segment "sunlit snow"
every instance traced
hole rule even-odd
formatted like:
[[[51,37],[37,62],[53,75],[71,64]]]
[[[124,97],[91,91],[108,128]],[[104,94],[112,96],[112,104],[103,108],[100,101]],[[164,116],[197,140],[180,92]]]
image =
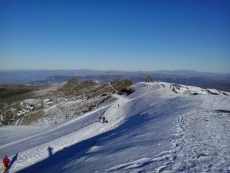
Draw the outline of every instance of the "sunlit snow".
[[[161,82],[148,83],[142,82],[132,86],[137,90],[129,96],[113,95],[116,100],[85,114],[64,120],[60,123],[55,124],[43,121],[27,126],[5,126],[0,128],[0,154],[2,157],[6,154],[11,159],[10,172],[27,173],[48,173],[52,172],[59,173],[70,173],[78,172],[82,173],[97,172],[226,172],[230,171],[230,112],[230,94],[221,92],[216,90],[207,90],[196,87],[182,85],[178,88],[172,89],[172,84]],[[44,111],[47,113],[53,110],[52,114],[60,116],[61,112],[56,108],[61,105],[56,105]],[[60,104],[67,110],[79,103],[77,102],[67,102]],[[109,122],[104,124],[98,119],[103,114]]]

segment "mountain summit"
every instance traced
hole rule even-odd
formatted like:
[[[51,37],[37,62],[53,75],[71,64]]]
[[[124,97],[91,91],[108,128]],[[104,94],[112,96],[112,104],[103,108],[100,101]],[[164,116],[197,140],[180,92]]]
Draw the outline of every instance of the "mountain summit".
[[[58,90],[71,90],[76,86],[79,84],[79,83],[75,77],[74,77],[69,80],[68,81],[63,87]]]

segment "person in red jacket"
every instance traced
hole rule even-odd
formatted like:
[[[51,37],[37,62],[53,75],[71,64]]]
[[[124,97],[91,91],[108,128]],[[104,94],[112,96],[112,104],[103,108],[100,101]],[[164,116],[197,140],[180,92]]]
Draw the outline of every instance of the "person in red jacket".
[[[6,168],[4,172],[5,173],[9,172],[8,171],[8,169],[10,162],[9,158],[5,155],[4,160],[3,158],[3,163]]]

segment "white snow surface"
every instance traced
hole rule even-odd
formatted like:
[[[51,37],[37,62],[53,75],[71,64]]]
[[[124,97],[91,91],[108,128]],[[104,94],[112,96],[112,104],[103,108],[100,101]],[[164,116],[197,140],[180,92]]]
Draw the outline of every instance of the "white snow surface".
[[[147,83],[143,82],[133,85],[137,91],[128,96],[113,95],[117,100],[114,102],[82,115],[74,117],[56,125],[51,125],[41,126],[41,122],[28,126],[5,126],[0,128],[0,156],[8,155],[11,160],[10,173],[66,173],[115,172],[223,172],[230,173],[230,112],[230,94],[221,92],[216,90],[209,90],[220,95],[213,95],[198,87],[182,86],[178,93],[173,92],[169,83]],[[98,118],[103,114],[109,122],[102,125]],[[73,106],[79,102],[64,103],[64,107]],[[57,107],[52,106],[48,111]],[[195,96],[191,93],[199,93]]]

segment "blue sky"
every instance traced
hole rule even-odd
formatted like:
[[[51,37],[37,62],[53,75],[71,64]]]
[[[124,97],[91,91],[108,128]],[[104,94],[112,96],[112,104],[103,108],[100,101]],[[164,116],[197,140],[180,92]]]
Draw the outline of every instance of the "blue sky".
[[[74,0],[0,0],[0,69],[84,69],[107,70],[124,70],[131,71],[140,70],[144,71],[167,70],[177,70],[181,69],[223,73],[230,73],[230,0],[163,0],[159,1],[155,0],[150,1],[142,0],[138,1],[132,0],[95,0],[91,1],[83,0],[80,1]]]

